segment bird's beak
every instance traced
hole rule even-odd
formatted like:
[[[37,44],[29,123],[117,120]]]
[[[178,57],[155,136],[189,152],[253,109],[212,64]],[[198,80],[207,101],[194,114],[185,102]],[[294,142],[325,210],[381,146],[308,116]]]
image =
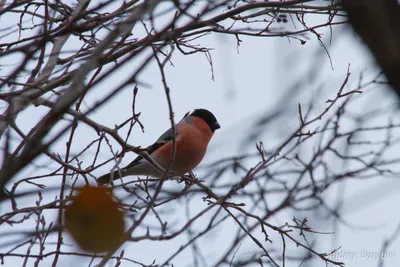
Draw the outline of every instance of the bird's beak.
[[[214,127],[215,130],[222,128],[221,127],[219,123],[217,122],[215,122]]]

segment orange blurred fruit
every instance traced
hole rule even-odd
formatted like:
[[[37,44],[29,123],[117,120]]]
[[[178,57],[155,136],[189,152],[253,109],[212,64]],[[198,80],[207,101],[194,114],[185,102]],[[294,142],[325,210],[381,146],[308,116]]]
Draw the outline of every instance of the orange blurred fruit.
[[[65,208],[65,226],[76,242],[83,250],[96,253],[109,251],[117,249],[121,244],[125,226],[123,218],[123,214],[118,208],[117,203],[113,200],[110,190],[103,187],[98,187],[86,186],[77,190],[78,194],[73,200],[72,204]]]

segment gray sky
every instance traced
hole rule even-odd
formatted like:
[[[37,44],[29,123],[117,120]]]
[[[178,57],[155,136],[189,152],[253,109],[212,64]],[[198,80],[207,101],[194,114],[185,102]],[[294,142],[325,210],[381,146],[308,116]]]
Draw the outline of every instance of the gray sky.
[[[334,69],[332,69],[328,57],[314,36],[309,35],[310,40],[304,45],[294,40],[290,41],[286,38],[258,38],[243,37],[237,54],[236,39],[231,36],[217,36],[213,34],[197,40],[201,45],[214,48],[211,52],[215,80],[211,79],[210,63],[202,53],[184,57],[177,51],[172,58],[173,66],[166,68],[167,82],[170,87],[176,122],[188,111],[197,108],[206,108],[212,111],[220,122],[222,129],[216,133],[212,140],[207,154],[203,162],[207,163],[242,152],[239,145],[253,125],[253,121],[260,113],[273,110],[276,104],[299,77],[310,75],[309,82],[304,87],[310,87],[287,105],[288,112],[294,115],[285,121],[279,121],[280,127],[287,129],[294,129],[298,126],[297,103],[307,104],[320,86],[324,88],[320,96],[316,98],[318,110],[324,110],[326,99],[333,97],[344,78],[349,64],[352,74],[350,84],[356,84],[359,71],[367,68],[367,76],[376,71],[368,54],[359,41],[341,27],[335,27],[332,46],[328,44],[329,29],[318,29],[323,33]],[[376,253],[381,252],[382,241],[394,232],[400,219],[395,210],[400,200],[396,192],[400,182],[392,179],[372,179],[347,181],[345,188],[332,189],[326,194],[332,205],[338,193],[344,196],[344,219],[348,225],[340,224],[335,234],[318,236],[319,251],[327,251],[341,246],[341,250],[333,256],[345,262],[347,266],[364,267],[377,266]],[[129,140],[130,144],[145,146],[155,141],[170,125],[166,100],[157,66],[153,63],[140,75],[139,80],[147,85],[139,85],[139,91],[136,110],[141,112],[141,120],[145,126],[145,134],[136,127]],[[150,264],[156,257],[159,264],[186,241],[185,235],[166,246],[163,242],[144,242],[124,245],[125,255],[130,255],[137,260]],[[103,108],[91,114],[91,118],[110,127],[125,120],[131,112],[132,88],[126,88]],[[221,231],[214,231],[210,237],[200,242],[206,252],[206,262],[211,265],[218,259],[214,251],[224,247],[226,240],[230,238],[235,223],[229,220]],[[387,90],[376,90],[372,93],[366,93],[351,107],[353,112],[366,112],[375,105],[385,105],[393,101]],[[30,107],[19,116],[17,121],[27,132],[47,109]],[[134,64],[127,66],[101,84],[101,92],[105,93],[122,80]],[[276,128],[267,131],[259,138],[269,148],[277,147],[282,137]],[[85,126],[79,130],[80,141],[75,140],[76,152],[97,134]],[[310,219],[315,218],[316,231],[330,231],[329,223],[320,219],[314,214],[303,213]],[[239,247],[236,256],[240,256],[255,250],[255,245],[248,240]],[[186,257],[184,253],[174,260],[174,266],[191,266],[191,254]],[[98,89],[88,96],[84,106],[90,107],[101,96]],[[398,266],[400,262],[398,255],[386,254],[392,258],[385,262],[387,266]],[[277,216],[275,223],[279,224],[291,219],[293,214],[288,213]],[[207,205],[202,200],[193,202],[193,214]],[[63,151],[65,144],[65,138],[52,147],[52,151]],[[112,168],[113,162],[96,171],[95,175],[100,175]],[[387,251],[394,253],[400,250],[400,242],[396,241]],[[308,70],[318,63],[318,77],[312,77]],[[170,222],[179,221],[184,212],[170,215]],[[124,157],[122,164],[128,164],[135,156],[132,152]],[[100,159],[110,158],[109,150],[102,149]],[[37,168],[29,167],[18,175],[23,177]],[[74,259],[62,266],[71,266],[79,264],[81,259]],[[256,152],[254,144],[247,147],[246,152]],[[43,266],[50,266],[52,258],[45,259]],[[36,163],[44,165],[47,159],[42,157]],[[315,266],[320,266],[323,262],[315,260]],[[200,177],[203,172],[200,165],[198,172]],[[20,263],[20,259],[15,258],[15,266]],[[2,212],[10,207],[1,206]],[[124,262],[121,266],[131,266]],[[250,161],[248,167],[255,163]]]

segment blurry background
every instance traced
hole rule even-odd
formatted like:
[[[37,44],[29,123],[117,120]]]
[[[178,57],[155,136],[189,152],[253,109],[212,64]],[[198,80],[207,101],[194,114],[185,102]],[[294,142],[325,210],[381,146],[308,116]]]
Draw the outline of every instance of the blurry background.
[[[115,166],[113,158],[123,148],[112,135],[78,118],[77,127],[71,132],[74,117],[64,109],[57,109],[55,103],[78,110],[96,123],[113,129],[136,114],[145,131],[131,120],[117,131],[130,145],[144,147],[151,144],[170,126],[169,107],[174,111],[174,121],[179,121],[185,113],[196,108],[206,108],[214,113],[222,127],[215,133],[203,162],[194,172],[197,178],[219,198],[229,196],[222,205],[201,186],[170,181],[164,183],[155,207],[133,231],[131,237],[113,256],[123,255],[119,266],[317,266],[344,264],[348,266],[394,266],[400,262],[397,252],[400,247],[398,239],[400,218],[395,211],[398,201],[399,122],[397,110],[397,98],[368,50],[350,26],[345,10],[336,1],[102,1],[54,1],[22,2],[6,1],[2,3],[0,59],[2,124],[2,167],[0,179],[5,189],[0,206],[0,254],[5,266],[96,266],[103,256],[81,251],[66,231],[62,231],[59,216],[77,187],[87,183],[95,185],[95,179]],[[127,177],[115,183],[113,192],[125,213],[127,228],[144,213],[150,202],[155,187],[146,188],[138,177]],[[59,39],[68,36],[57,56],[59,60],[49,76],[40,80]],[[160,69],[165,73],[172,105],[168,105]],[[120,165],[125,166],[138,155],[127,151]],[[13,107],[23,106],[11,124]],[[166,60],[164,65],[157,64],[154,52],[161,61]],[[46,144],[58,135],[48,148],[37,145]],[[114,266],[118,260],[114,257],[107,266]],[[95,54],[105,45],[102,56]],[[135,102],[133,92],[136,85],[138,89]],[[54,120],[47,118],[54,111]]]

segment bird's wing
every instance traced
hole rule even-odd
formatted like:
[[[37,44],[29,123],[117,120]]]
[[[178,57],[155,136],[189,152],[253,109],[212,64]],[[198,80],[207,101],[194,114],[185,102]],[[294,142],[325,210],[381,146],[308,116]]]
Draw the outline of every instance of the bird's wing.
[[[151,155],[151,154],[159,148],[163,146],[174,139],[172,128],[170,129],[169,129],[160,136],[155,143],[146,148],[147,153]],[[140,164],[143,157],[139,155],[129,164],[125,167],[118,171],[114,171],[113,176],[114,174],[113,180],[119,179],[121,174],[126,173],[128,169]],[[110,182],[111,177],[111,173],[108,173],[98,178],[97,182],[101,185],[105,184]],[[188,114],[187,112],[179,123],[175,125],[175,130],[176,134],[175,138],[179,138],[179,132],[178,128],[181,123],[186,123],[185,120],[189,115],[189,111]]]
[[[159,137],[155,143],[151,145],[146,148],[146,152],[150,155],[159,148],[166,144],[174,139],[173,131],[171,127]],[[141,161],[143,157],[139,155],[129,164],[123,169],[127,169],[136,166]],[[175,125],[175,130],[176,134],[175,139],[179,137],[178,128],[179,123]],[[182,122],[183,118],[181,121]]]

